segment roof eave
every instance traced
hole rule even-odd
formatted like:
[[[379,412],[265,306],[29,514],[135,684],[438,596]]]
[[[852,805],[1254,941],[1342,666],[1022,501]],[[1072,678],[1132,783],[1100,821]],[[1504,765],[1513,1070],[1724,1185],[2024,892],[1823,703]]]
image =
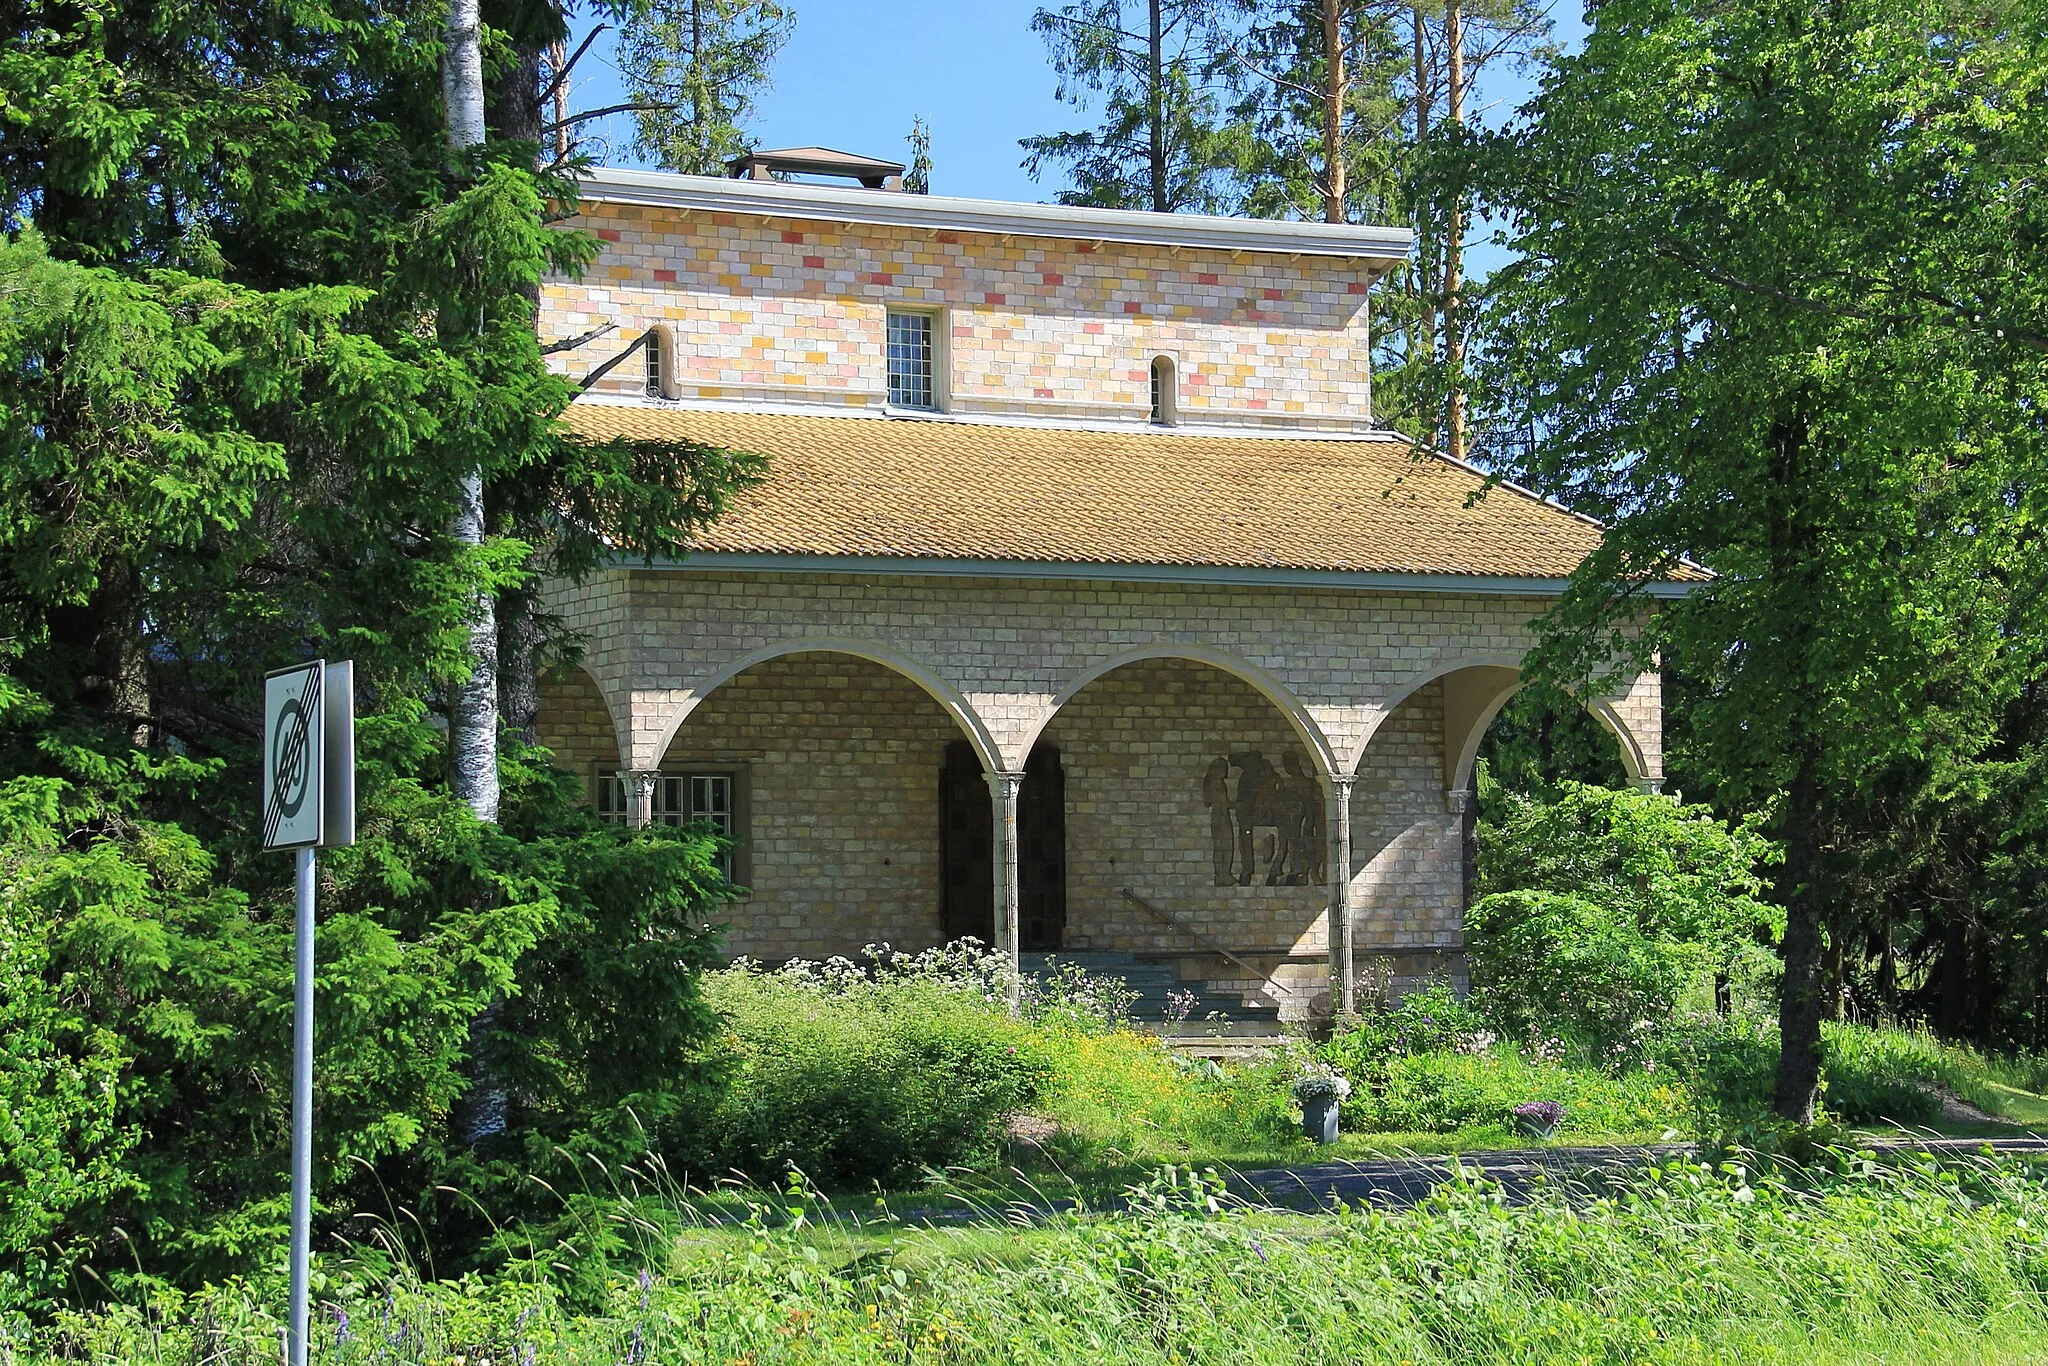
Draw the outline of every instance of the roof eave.
[[[618,168],[593,168],[582,176],[582,198],[587,201],[945,230],[1192,248],[1349,258],[1369,261],[1376,272],[1405,261],[1414,236],[1408,229],[1301,221],[1257,220],[907,194],[797,183],[683,175]]]
[[[1281,587],[1500,596],[1559,596],[1569,587],[1569,578],[1473,573],[1367,571],[1256,566],[1156,564],[885,555],[839,555],[722,551],[697,551],[682,559],[616,554],[610,558],[614,567],[669,571],[869,575]],[[1696,584],[1662,579],[1644,585],[1641,592],[1654,599],[1683,599]]]

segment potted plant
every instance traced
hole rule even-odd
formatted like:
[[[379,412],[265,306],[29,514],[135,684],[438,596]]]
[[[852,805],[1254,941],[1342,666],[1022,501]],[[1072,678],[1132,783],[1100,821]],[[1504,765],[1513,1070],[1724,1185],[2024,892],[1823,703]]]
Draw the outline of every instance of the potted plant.
[[[1352,1090],[1349,1081],[1327,1063],[1307,1064],[1302,1076],[1292,1083],[1292,1096],[1303,1112],[1303,1130],[1308,1137],[1321,1144],[1333,1144],[1338,1137],[1340,1105]]]
[[[1549,1139],[1554,1135],[1565,1117],[1565,1109],[1559,1102],[1544,1100],[1521,1103],[1514,1107],[1512,1112],[1522,1133],[1537,1139]]]

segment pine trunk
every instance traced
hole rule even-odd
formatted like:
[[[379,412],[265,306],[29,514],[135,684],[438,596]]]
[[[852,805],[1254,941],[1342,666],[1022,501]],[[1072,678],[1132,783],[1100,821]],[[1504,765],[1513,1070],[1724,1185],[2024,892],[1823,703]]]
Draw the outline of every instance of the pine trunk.
[[[1162,0],[1149,0],[1149,44],[1148,95],[1149,159],[1151,206],[1153,211],[1163,213],[1169,210],[1164,100]]]
[[[1347,177],[1343,143],[1343,115],[1348,93],[1348,82],[1342,26],[1344,0],[1322,0],[1322,17],[1326,59],[1326,82],[1324,96],[1323,150],[1325,171],[1324,199],[1325,219],[1332,224],[1346,222]]]
[[[1445,226],[1444,325],[1448,394],[1446,418],[1446,452],[1453,461],[1462,461],[1466,455],[1466,410],[1463,369],[1465,356],[1464,320],[1462,306],[1462,237],[1465,226],[1462,196],[1454,196],[1447,207]],[[1464,124],[1465,70],[1462,35],[1462,0],[1447,0],[1444,43],[1447,63],[1447,118],[1455,129]]]

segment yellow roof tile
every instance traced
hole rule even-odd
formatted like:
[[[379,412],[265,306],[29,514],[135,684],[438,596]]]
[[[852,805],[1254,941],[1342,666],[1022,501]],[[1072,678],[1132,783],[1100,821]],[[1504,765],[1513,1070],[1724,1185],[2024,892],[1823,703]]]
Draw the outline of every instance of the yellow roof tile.
[[[706,551],[835,556],[883,556],[1562,578],[1598,543],[1598,527],[1517,490],[1500,486],[1467,507],[1482,477],[1441,459],[1416,460],[1401,440],[1195,434],[1134,428],[1129,432],[949,421],[578,403],[566,415],[571,428],[590,438],[686,439],[764,455],[767,477],[698,538]]]

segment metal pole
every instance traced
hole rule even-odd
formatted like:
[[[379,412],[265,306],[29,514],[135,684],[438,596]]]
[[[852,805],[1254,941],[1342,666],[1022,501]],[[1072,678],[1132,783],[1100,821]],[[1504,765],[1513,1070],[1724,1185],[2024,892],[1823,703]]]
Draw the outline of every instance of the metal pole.
[[[295,935],[295,986],[289,1332],[288,1343],[289,1366],[306,1366],[308,1358],[308,1293],[311,1189],[315,863],[315,848],[302,846],[297,852]]]

